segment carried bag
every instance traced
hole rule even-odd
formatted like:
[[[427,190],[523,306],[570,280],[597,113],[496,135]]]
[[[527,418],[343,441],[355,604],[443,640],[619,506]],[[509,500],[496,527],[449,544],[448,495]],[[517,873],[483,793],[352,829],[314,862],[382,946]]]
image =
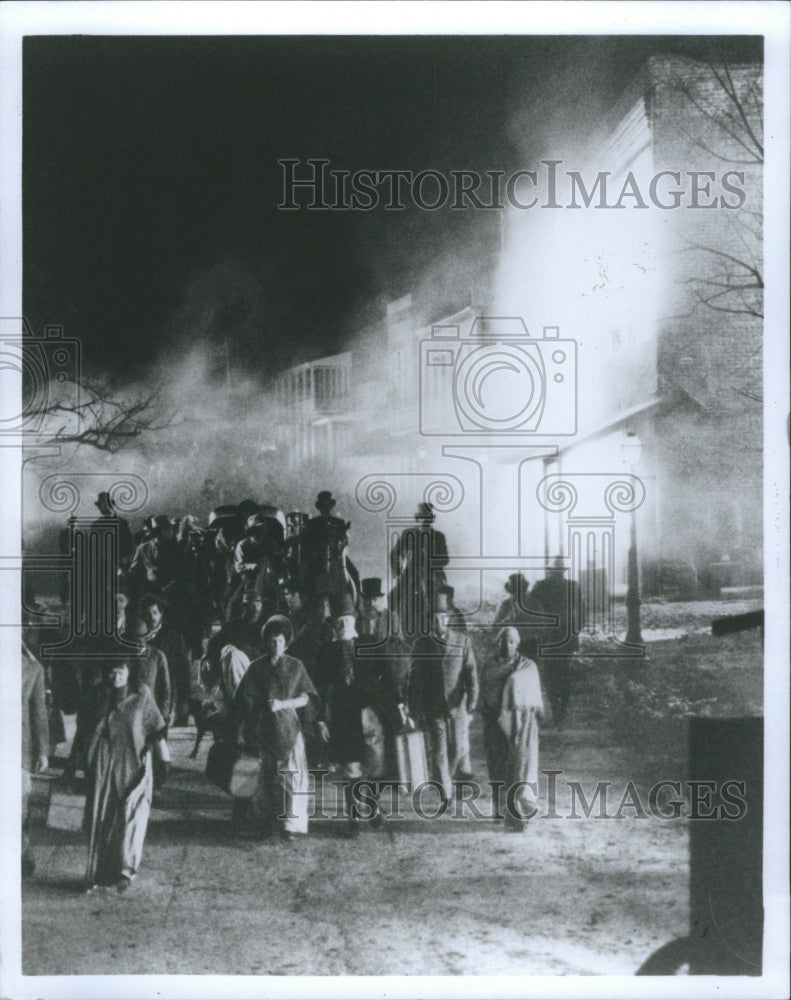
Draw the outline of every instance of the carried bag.
[[[236,798],[251,798],[258,787],[261,763],[258,758],[241,755],[233,766],[228,787],[229,793]]]
[[[71,831],[80,831],[82,827],[85,808],[85,795],[75,794],[62,785],[51,783],[49,801],[47,813],[47,826],[51,829]]]
[[[424,734],[419,730],[415,730],[398,734],[394,737],[395,743],[395,755],[399,782],[407,782],[412,790],[429,780]]]

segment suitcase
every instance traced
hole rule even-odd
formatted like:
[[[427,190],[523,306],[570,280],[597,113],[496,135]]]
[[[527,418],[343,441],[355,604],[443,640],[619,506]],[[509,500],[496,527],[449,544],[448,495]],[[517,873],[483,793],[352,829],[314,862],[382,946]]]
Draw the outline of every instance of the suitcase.
[[[228,788],[229,793],[235,798],[243,799],[252,797],[258,786],[260,770],[260,759],[241,755],[232,767]]]
[[[85,797],[68,792],[53,785],[50,789],[50,795],[47,816],[47,827],[53,829],[71,831],[78,831],[82,830],[83,817],[85,809]]]
[[[398,777],[399,782],[408,782],[411,790],[428,781],[428,769],[424,735],[422,731],[417,730],[395,735],[395,748]]]

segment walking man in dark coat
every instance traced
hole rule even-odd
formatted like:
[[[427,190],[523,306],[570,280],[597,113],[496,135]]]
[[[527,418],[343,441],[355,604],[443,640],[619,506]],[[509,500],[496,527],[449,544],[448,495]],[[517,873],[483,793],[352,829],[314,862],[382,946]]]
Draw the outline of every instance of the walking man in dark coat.
[[[381,717],[382,703],[386,696],[380,664],[372,658],[357,655],[356,618],[354,604],[347,594],[333,599],[333,613],[335,628],[335,640],[327,645],[322,655],[328,683],[323,717],[318,725],[329,735],[330,755],[341,767],[346,783],[344,790],[347,804],[350,836],[355,836],[359,831],[360,806],[353,792],[354,785],[364,779],[375,780],[383,776],[385,767],[385,734]],[[370,819],[377,828],[383,819],[375,802]]]
[[[533,598],[540,603],[546,613],[556,616],[557,624],[543,628],[541,634],[541,671],[555,722],[562,722],[567,714],[571,690],[571,671],[573,659],[579,650],[579,633],[585,620],[585,610],[579,586],[576,581],[565,578],[566,570],[562,559],[559,555],[547,569],[545,579],[536,583],[532,591]]]
[[[431,634],[416,640],[413,650],[410,705],[413,715],[423,723],[429,736],[431,777],[442,786],[445,798],[449,800],[452,790],[452,780],[472,780],[469,741],[469,719],[477,705],[479,689],[476,662],[470,637],[449,628],[450,612],[446,594],[435,594]]]
[[[166,658],[174,707],[173,725],[178,726],[187,726],[190,694],[190,661],[182,635],[169,622],[163,606],[165,601],[151,593],[143,595],[138,604],[138,615],[144,621],[148,628],[145,638],[147,644],[162,651]]]

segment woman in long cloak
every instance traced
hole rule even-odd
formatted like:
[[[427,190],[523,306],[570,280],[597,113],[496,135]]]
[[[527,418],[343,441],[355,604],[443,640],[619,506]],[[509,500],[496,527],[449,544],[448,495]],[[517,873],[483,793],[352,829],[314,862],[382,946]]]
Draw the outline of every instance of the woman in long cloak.
[[[268,620],[261,631],[266,654],[252,663],[238,688],[233,708],[234,717],[241,723],[240,739],[247,746],[256,745],[260,753],[261,767],[258,787],[253,797],[252,811],[264,836],[278,832],[286,840],[293,834],[308,833],[309,780],[303,730],[317,716],[319,701],[316,690],[303,664],[298,660],[284,654],[293,637],[293,630],[287,618],[277,615]]]
[[[527,820],[535,813],[538,797],[539,720],[543,717],[544,711],[539,672],[535,661],[519,655],[517,664],[505,681],[502,697],[499,724],[507,742],[508,752],[505,764],[506,799],[505,824],[507,830],[520,831],[525,829]]]
[[[506,778],[506,764],[509,752],[508,742],[500,724],[500,717],[503,693],[507,679],[523,659],[519,655],[520,634],[514,626],[507,626],[499,631],[496,641],[497,653],[484,664],[481,672],[479,708],[484,728],[484,744],[489,780],[493,783],[504,783]]]
[[[89,886],[115,885],[119,892],[129,888],[139,868],[149,816],[153,786],[151,748],[165,734],[166,724],[148,687],[130,680],[129,667],[124,661],[106,667],[95,716],[96,721],[87,751],[88,789],[84,825],[89,833],[89,847],[86,877]]]

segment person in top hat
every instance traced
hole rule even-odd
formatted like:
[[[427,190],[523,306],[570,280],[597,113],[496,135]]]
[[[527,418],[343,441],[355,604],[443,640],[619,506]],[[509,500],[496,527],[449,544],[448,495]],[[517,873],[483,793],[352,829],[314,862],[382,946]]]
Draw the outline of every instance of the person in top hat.
[[[308,768],[303,731],[313,720],[319,708],[318,694],[303,664],[285,653],[293,638],[293,629],[287,617],[276,615],[268,618],[261,631],[263,655],[252,662],[237,692],[232,709],[239,746],[257,753],[261,760],[258,786],[252,800],[252,816],[260,834],[266,836],[278,833],[286,840],[293,834],[306,834],[308,830]]]
[[[516,621],[521,611],[525,608],[527,595],[529,591],[529,582],[522,573],[514,573],[509,576],[504,588],[509,596],[501,602],[494,619],[494,624],[508,624]]]
[[[452,793],[452,780],[469,781],[473,779],[470,763],[469,720],[477,705],[479,689],[476,661],[470,637],[449,627],[450,612],[446,593],[435,593],[431,633],[416,640],[413,649],[410,702],[412,716],[421,721],[429,735],[431,776],[441,785],[445,799],[449,800]]]
[[[547,565],[545,578],[534,585],[532,595],[548,614],[556,616],[557,624],[546,626],[541,633],[542,647],[541,667],[554,722],[562,722],[567,714],[571,691],[571,678],[573,659],[579,651],[579,634],[586,619],[586,613],[580,588],[576,581],[565,578],[566,569],[563,558],[557,555],[551,564]]]
[[[450,616],[449,621],[449,628],[461,632],[467,632],[467,625],[464,615],[461,611],[455,604],[455,588],[448,583],[437,588],[437,593],[446,595],[447,599]]]
[[[301,592],[306,596],[323,592],[335,595],[352,592],[358,593],[360,588],[359,575],[348,554],[350,522],[331,514],[337,503],[330,491],[324,490],[319,493],[315,504],[320,513],[308,521],[302,534],[301,555]]]
[[[395,583],[388,600],[389,606],[398,612],[405,635],[411,639],[419,635],[428,635],[431,630],[432,610],[436,588],[447,584],[445,569],[449,562],[449,554],[445,535],[433,527],[436,517],[432,503],[420,502],[415,515],[415,525],[405,529],[390,553],[391,569]]]
[[[380,578],[366,578],[362,580],[360,607],[357,619],[357,628],[359,636],[364,640],[383,640],[387,635],[387,616],[384,606],[384,594],[382,590]]]
[[[359,829],[358,820],[363,818],[355,788],[360,780],[375,780],[383,777],[385,766],[385,734],[381,716],[385,689],[381,665],[375,659],[358,654],[355,607],[350,595],[343,594],[333,597],[331,604],[334,626],[333,640],[327,644],[321,654],[327,685],[326,698],[319,724],[320,731],[329,738],[330,757],[340,765],[346,783],[344,791],[348,814],[349,834],[355,836]],[[377,828],[383,821],[377,802],[368,817]]]

